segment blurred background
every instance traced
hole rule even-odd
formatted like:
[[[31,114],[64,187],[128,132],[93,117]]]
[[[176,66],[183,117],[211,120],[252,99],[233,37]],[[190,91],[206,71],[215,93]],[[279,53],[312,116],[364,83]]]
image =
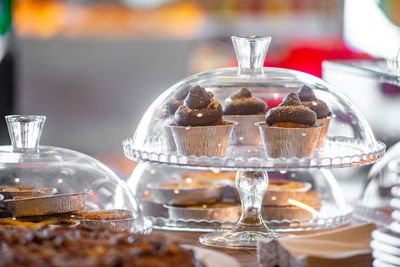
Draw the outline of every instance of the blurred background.
[[[394,58],[400,46],[400,1],[394,0],[217,0],[118,0],[0,0],[0,113],[0,117],[14,113],[46,115],[48,118],[41,143],[75,149],[99,159],[111,167],[123,178],[129,175],[135,164],[124,157],[121,144],[122,140],[132,135],[144,111],[160,93],[187,75],[210,69],[237,65],[230,39],[230,35],[255,35],[272,36],[273,40],[264,66],[283,67],[303,71],[325,79],[342,89],[361,107],[378,138],[391,145],[400,139],[400,125],[396,116],[400,111],[400,80],[394,79],[384,68],[378,69],[374,67],[382,63],[382,58]],[[10,144],[4,121],[0,118],[0,144]]]

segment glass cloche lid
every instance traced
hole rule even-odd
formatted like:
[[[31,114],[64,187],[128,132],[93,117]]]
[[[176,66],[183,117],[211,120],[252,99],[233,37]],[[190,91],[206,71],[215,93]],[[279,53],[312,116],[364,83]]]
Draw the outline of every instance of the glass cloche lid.
[[[127,182],[129,187],[141,204],[145,215],[150,217],[153,222],[153,227],[160,229],[186,231],[217,231],[223,229],[230,229],[239,220],[241,209],[239,195],[235,186],[236,172],[212,170],[197,170],[142,163],[138,163]],[[332,172],[324,170],[313,170],[268,172],[269,179],[268,190],[262,199],[261,208],[262,218],[272,230],[279,232],[311,231],[338,227],[350,223],[351,209],[346,203],[339,186]]]
[[[6,117],[12,146],[0,146],[0,196],[3,200],[0,204],[0,224],[22,225],[27,226],[48,224],[52,225],[64,224],[71,225],[82,224],[98,228],[116,230],[129,230],[135,232],[148,232],[151,227],[148,220],[143,218],[141,210],[136,200],[124,182],[118,178],[116,174],[96,159],[75,151],[57,147],[39,146],[39,142],[46,117],[42,116],[33,116],[14,115]]]
[[[263,67],[264,61],[271,37],[232,37],[238,63],[238,67],[212,70],[187,77],[169,88],[156,99],[145,113],[133,136],[123,142],[124,152],[128,158],[144,162],[151,162],[184,167],[214,168],[230,170],[245,169],[265,169],[270,170],[353,166],[373,163],[383,155],[385,148],[384,144],[376,140],[368,123],[357,107],[344,93],[317,77],[301,72],[287,69]],[[310,115],[308,109],[312,110],[317,115]],[[307,106],[307,110],[298,106]],[[294,114],[287,115],[295,110]]]

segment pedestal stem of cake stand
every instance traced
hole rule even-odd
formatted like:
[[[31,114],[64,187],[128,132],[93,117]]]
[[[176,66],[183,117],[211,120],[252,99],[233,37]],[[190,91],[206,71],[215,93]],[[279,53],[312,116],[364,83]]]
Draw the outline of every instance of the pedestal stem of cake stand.
[[[233,230],[234,232],[251,231],[266,232],[270,230],[268,228],[263,221],[261,213],[261,207],[262,203],[268,184],[268,174],[265,172],[250,171],[248,172],[242,171],[238,171],[236,175],[236,187],[240,196],[242,207],[242,213],[240,218]]]
[[[242,214],[239,220],[233,229],[227,232],[219,232],[202,235],[199,239],[200,243],[206,245],[226,248],[247,249],[256,249],[258,240],[263,239],[273,239],[277,237],[277,235],[269,229],[262,219],[261,210],[262,203],[268,184],[268,176],[266,172],[254,171],[238,171],[236,175],[236,184],[242,203]]]

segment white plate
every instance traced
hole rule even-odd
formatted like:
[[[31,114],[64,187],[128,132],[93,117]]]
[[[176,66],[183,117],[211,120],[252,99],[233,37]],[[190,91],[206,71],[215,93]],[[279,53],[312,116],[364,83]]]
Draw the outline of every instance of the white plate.
[[[391,190],[392,195],[395,197],[400,198],[400,186],[394,186]]]
[[[400,198],[392,198],[390,203],[391,207],[393,207],[395,209],[400,209]]]
[[[381,261],[382,260],[375,259],[373,262],[373,267],[400,267],[400,265],[395,265]]]
[[[396,246],[400,247],[400,234],[394,232],[389,229],[383,228],[375,230],[371,233],[373,240],[377,240],[386,244],[393,245],[391,246]]]
[[[400,247],[392,246],[380,241],[376,240],[372,240],[370,244],[371,248],[374,250],[383,252],[395,255],[400,255]]]
[[[206,267],[217,267],[222,266],[237,267],[241,267],[240,263],[235,259],[233,257],[229,256],[224,253],[218,252],[214,250],[204,248],[190,245],[182,245],[184,248],[193,250],[198,258],[202,260]]]
[[[386,263],[389,263],[393,265],[400,265],[400,257],[390,254],[374,250],[372,253],[373,258],[375,258]]]
[[[392,231],[400,234],[400,223],[397,221],[395,221],[391,223],[389,227]]]
[[[396,210],[392,212],[392,216],[393,220],[400,222],[400,210]]]

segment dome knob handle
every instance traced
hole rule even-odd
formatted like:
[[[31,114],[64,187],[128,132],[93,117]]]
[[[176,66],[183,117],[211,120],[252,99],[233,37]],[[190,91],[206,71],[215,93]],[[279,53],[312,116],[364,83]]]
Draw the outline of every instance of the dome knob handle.
[[[239,68],[239,74],[244,74],[263,73],[263,67],[267,51],[271,41],[272,37],[248,36],[243,37],[235,36],[231,36]]]
[[[26,151],[30,150],[37,151],[43,128],[46,118],[45,116],[27,115],[10,115],[5,117],[7,123],[9,134],[11,141],[13,150],[20,151]]]

